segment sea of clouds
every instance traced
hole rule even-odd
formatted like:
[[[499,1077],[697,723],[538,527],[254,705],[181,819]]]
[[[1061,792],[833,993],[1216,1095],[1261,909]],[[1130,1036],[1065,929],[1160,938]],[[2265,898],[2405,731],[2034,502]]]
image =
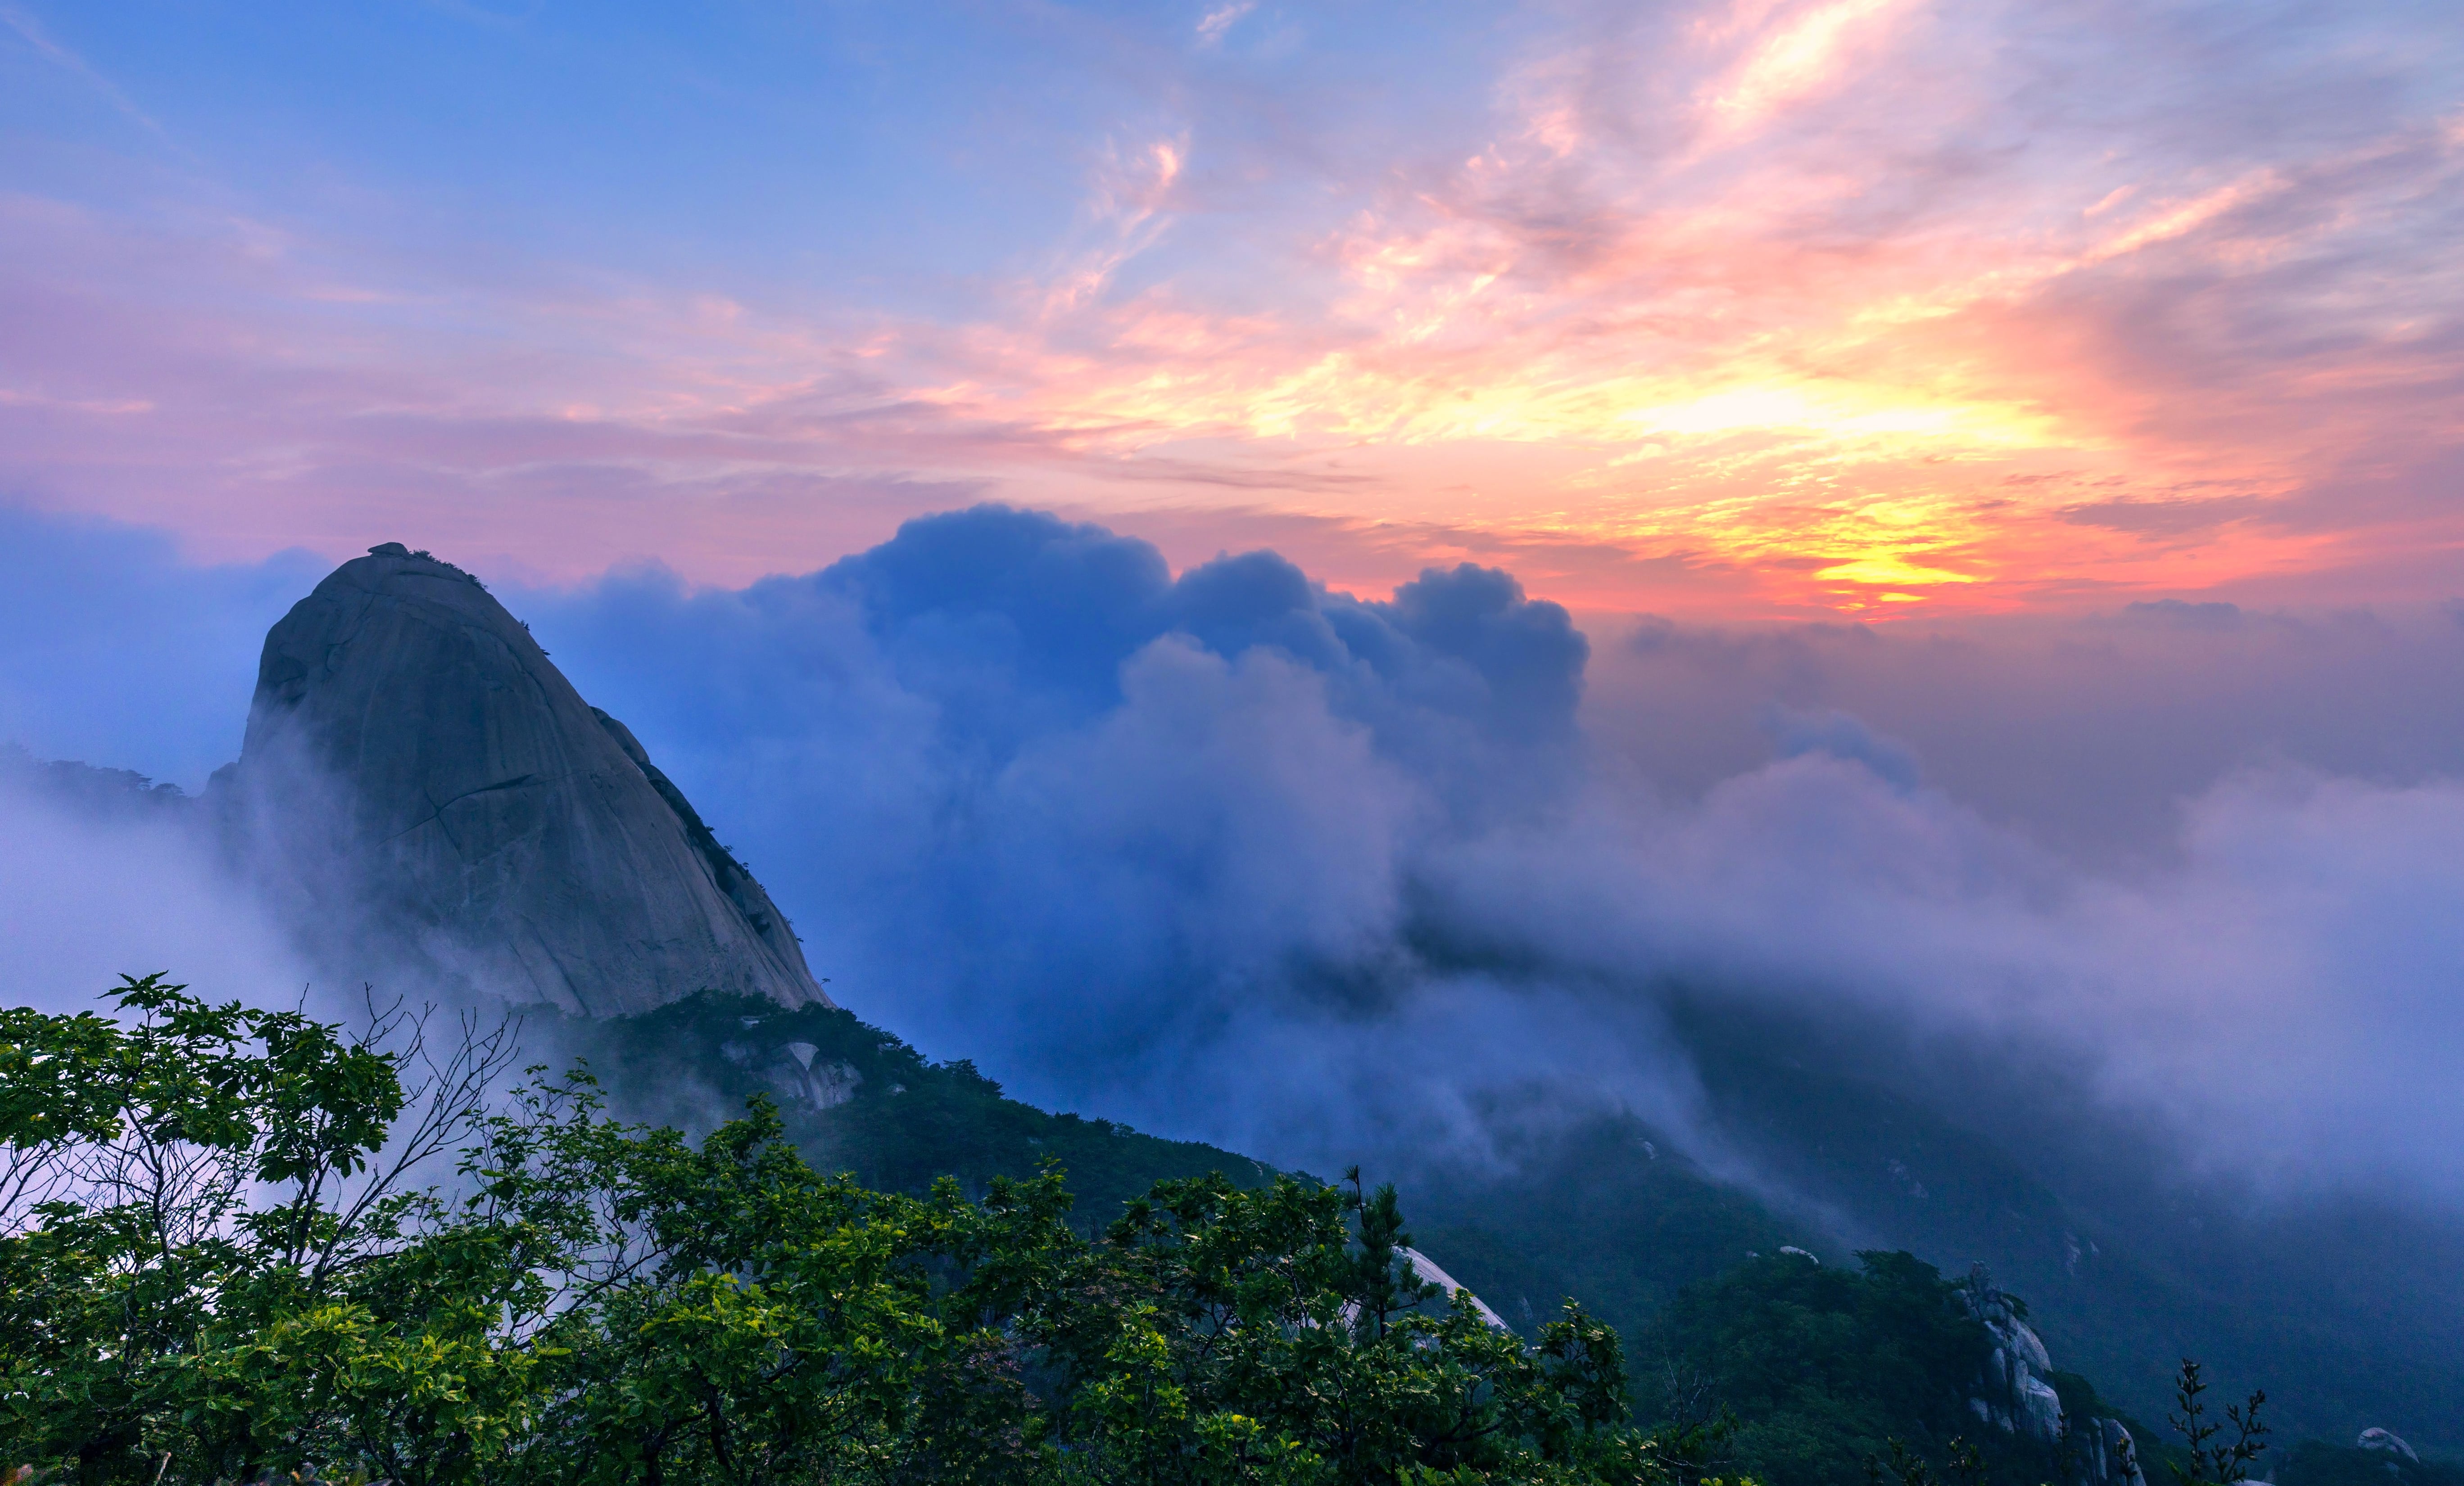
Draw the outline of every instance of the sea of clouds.
[[[1440,1143],[1478,1158],[1499,1099],[1540,1091],[1568,1109],[1626,1108],[1724,1158],[1670,1009],[1708,1005],[1844,1028],[1841,1053],[1942,1099],[2026,1083],[2257,1192],[2372,1191],[2462,1207],[2464,1016],[2464,628],[2451,613],[2255,614],[2209,601],[2145,602],[2076,619],[1732,630],[1574,619],[1492,569],[1435,570],[1379,601],[1326,592],[1272,553],[1232,556],[1174,575],[1147,543],[1037,514],[990,506],[926,518],[821,572],[713,590],[643,567],[566,589],[496,588],[589,699],[625,720],[788,911],[835,997],[938,1057],[970,1057],[1018,1095],[1317,1168]],[[259,637],[322,568],[299,553],[240,567],[189,567],[155,534],[0,512],[0,739],[197,785],[236,749]],[[1,967],[14,999],[67,1005],[121,972],[168,969],[216,994],[290,997],[308,974],[278,926],[190,840],[144,813],[99,822],[19,783],[0,787]]]

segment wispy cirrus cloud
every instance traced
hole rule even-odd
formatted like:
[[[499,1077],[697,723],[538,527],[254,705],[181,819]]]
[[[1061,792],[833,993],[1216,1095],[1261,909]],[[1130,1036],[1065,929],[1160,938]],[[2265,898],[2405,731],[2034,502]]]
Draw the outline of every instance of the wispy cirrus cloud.
[[[91,66],[81,55],[53,38],[36,16],[17,6],[0,6],[0,26],[5,26],[20,42],[49,63],[74,76],[123,117],[159,138],[168,140],[167,131],[117,84]]]
[[[1197,38],[1202,47],[1220,46],[1227,33],[1244,17],[1256,9],[1255,0],[1233,0],[1210,10],[1201,17],[1197,28]]]
[[[2434,472],[2456,444],[2464,278],[2452,264],[2464,164],[2449,40],[2406,7],[2282,10],[2244,26],[2212,6],[1913,8],[1894,0],[1743,0],[1649,14],[1606,7],[1521,21],[1468,90],[1397,99],[1469,147],[1366,158],[1251,127],[1276,111],[1274,62],[1209,61],[1083,147],[1080,208],[1051,240],[986,246],[983,272],[939,313],[752,281],[723,290],[504,254],[389,255],[339,225],[124,209],[20,191],[0,282],[25,330],[0,356],[14,481],[50,501],[175,522],[227,543],[350,539],[407,517],[475,526],[540,570],[575,570],[649,549],[738,579],[788,542],[812,561],[951,492],[989,492],[1194,533],[1192,512],[1269,512],[1325,533],[1416,532],[1635,559],[1529,575],[1591,606],[1871,613],[1995,608],[2255,583],[2364,586],[2392,557],[2457,544]],[[1393,582],[1389,536],[1319,562],[1336,582]],[[1717,595],[1637,580],[1666,559],[1741,576]],[[1246,12],[1227,6],[1199,18],[1199,40],[1220,40]]]

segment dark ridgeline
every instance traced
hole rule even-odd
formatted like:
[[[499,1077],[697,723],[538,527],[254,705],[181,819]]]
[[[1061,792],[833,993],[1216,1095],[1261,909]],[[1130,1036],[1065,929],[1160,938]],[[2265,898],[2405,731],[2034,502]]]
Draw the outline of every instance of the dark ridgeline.
[[[640,1013],[705,990],[759,996],[784,1005],[829,1004],[785,919],[761,886],[715,838],[624,726],[587,705],[525,629],[467,572],[390,542],[337,569],[268,633],[239,763],[215,781],[222,805],[317,930],[311,936],[345,973],[374,975],[389,957],[449,983],[592,1016]]]

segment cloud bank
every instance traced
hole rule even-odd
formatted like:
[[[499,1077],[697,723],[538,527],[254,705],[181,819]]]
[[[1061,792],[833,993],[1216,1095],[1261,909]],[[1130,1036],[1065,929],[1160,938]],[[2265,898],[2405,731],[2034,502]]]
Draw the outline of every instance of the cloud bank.
[[[44,515],[0,502],[0,737],[43,757],[82,759],[114,767],[129,767],[194,793],[211,771],[236,757],[263,635],[331,566],[297,548],[253,563],[191,566],[165,533],[103,521]]]
[[[1043,516],[991,507],[911,523],[894,541],[811,576],[708,591],[649,569],[520,601],[580,686],[634,725],[774,886],[848,1004],[950,1056],[963,1049],[1028,1096],[1304,1160],[1437,1138],[1477,1149],[1490,1099],[1530,1088],[1689,1128],[1699,1103],[1662,1013],[1673,994],[1864,1017],[1937,1050],[2059,1065],[2089,1115],[2155,1124],[2199,1168],[2287,1191],[2357,1184],[2464,1200],[2464,1166],[2443,1135],[2464,1107],[2437,1070],[2464,1045],[2464,934],[2458,736],[2441,679],[2464,670],[2464,629],[2445,615],[2310,620],[2158,606],[2086,624],[1886,637],[1804,628],[1750,634],[1650,626],[1594,649],[1564,614],[1490,569],[1433,571],[1376,603],[1328,592],[1270,553],[1222,558],[1173,576],[1146,544]],[[2370,730],[2311,725],[2322,704],[2385,699]]]
[[[2463,1050],[2464,734],[2453,726],[2464,628],[2447,613],[2298,617],[2162,602],[2087,622],[1876,633],[1804,626],[1749,631],[1656,624],[1595,637],[1492,568],[1435,569],[1375,602],[1329,591],[1271,552],[1227,557],[1174,574],[1148,543],[1042,514],[988,506],[910,522],[893,540],[810,575],[705,589],[650,567],[563,589],[497,588],[590,699],[626,720],[790,913],[834,996],[941,1057],[970,1056],[1022,1096],[1322,1167],[1439,1144],[1479,1159],[1500,1103],[1542,1094],[1562,1109],[1627,1108],[1729,1166],[1671,1014],[1706,1005],[1863,1030],[1842,1052],[1939,1099],[2013,1070],[2057,1091],[2084,1125],[2134,1125],[2192,1170],[2285,1195],[2343,1189],[2464,1205],[2453,1060]],[[0,689],[26,742],[164,773],[237,729],[247,686],[169,688],[137,710],[117,676],[246,674],[239,636],[286,568],[194,569],[135,537],[24,520],[11,567],[61,566],[55,614],[135,592],[154,608],[81,667],[56,623],[18,623],[0,637]],[[63,987],[124,968],[292,979],[297,969],[198,860],[134,835],[65,845],[57,811],[10,807],[12,860],[92,863],[30,885],[9,972],[18,984]],[[115,935],[109,864],[130,856],[154,919]],[[99,541],[112,557],[79,579],[60,556]]]
[[[143,801],[120,788],[80,800],[32,770],[22,755],[0,754],[0,981],[11,1003],[62,1012],[95,1009],[95,998],[125,975],[162,972],[214,1000],[241,999],[259,1004],[287,1004],[309,991],[315,975],[279,917],[232,873],[180,808]]]

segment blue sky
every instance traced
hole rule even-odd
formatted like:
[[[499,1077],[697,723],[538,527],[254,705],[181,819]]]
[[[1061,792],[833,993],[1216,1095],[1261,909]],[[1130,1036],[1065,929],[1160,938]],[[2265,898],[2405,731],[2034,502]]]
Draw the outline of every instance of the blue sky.
[[[397,536],[559,581],[649,556],[711,582],[812,568],[886,539],[903,518],[988,496],[1100,519],[1157,542],[1175,567],[1271,544],[1338,586],[1375,596],[1432,563],[1500,560],[1577,609],[1765,619],[2018,613],[2180,597],[2313,605],[2453,593],[2464,294],[2464,50],[2439,5],[1704,0],[1663,5],[825,5],[802,7],[69,6],[17,0],[0,11],[1,499],[171,530],[193,557],[248,561],[297,544],[334,557]]]
[[[1305,16],[1245,9],[1209,43],[1196,34],[1205,8],[905,5],[509,7],[418,5],[11,9],[20,41],[6,57],[16,183],[108,210],[139,205],[151,193],[224,190],[230,210],[347,226],[375,239],[359,250],[461,256],[493,244],[506,254],[791,303],[806,296],[936,314],[967,312],[990,278],[1036,272],[1082,222],[1089,182],[1122,145],[1183,132],[1206,115],[1205,189],[1238,199],[1245,177],[1274,176],[1275,214],[1311,206],[1288,192],[1294,168],[1341,178],[1405,153],[1477,146],[1477,131],[1431,129],[1433,105],[1482,84],[1475,57],[1528,26],[1468,7],[1340,7]]]

